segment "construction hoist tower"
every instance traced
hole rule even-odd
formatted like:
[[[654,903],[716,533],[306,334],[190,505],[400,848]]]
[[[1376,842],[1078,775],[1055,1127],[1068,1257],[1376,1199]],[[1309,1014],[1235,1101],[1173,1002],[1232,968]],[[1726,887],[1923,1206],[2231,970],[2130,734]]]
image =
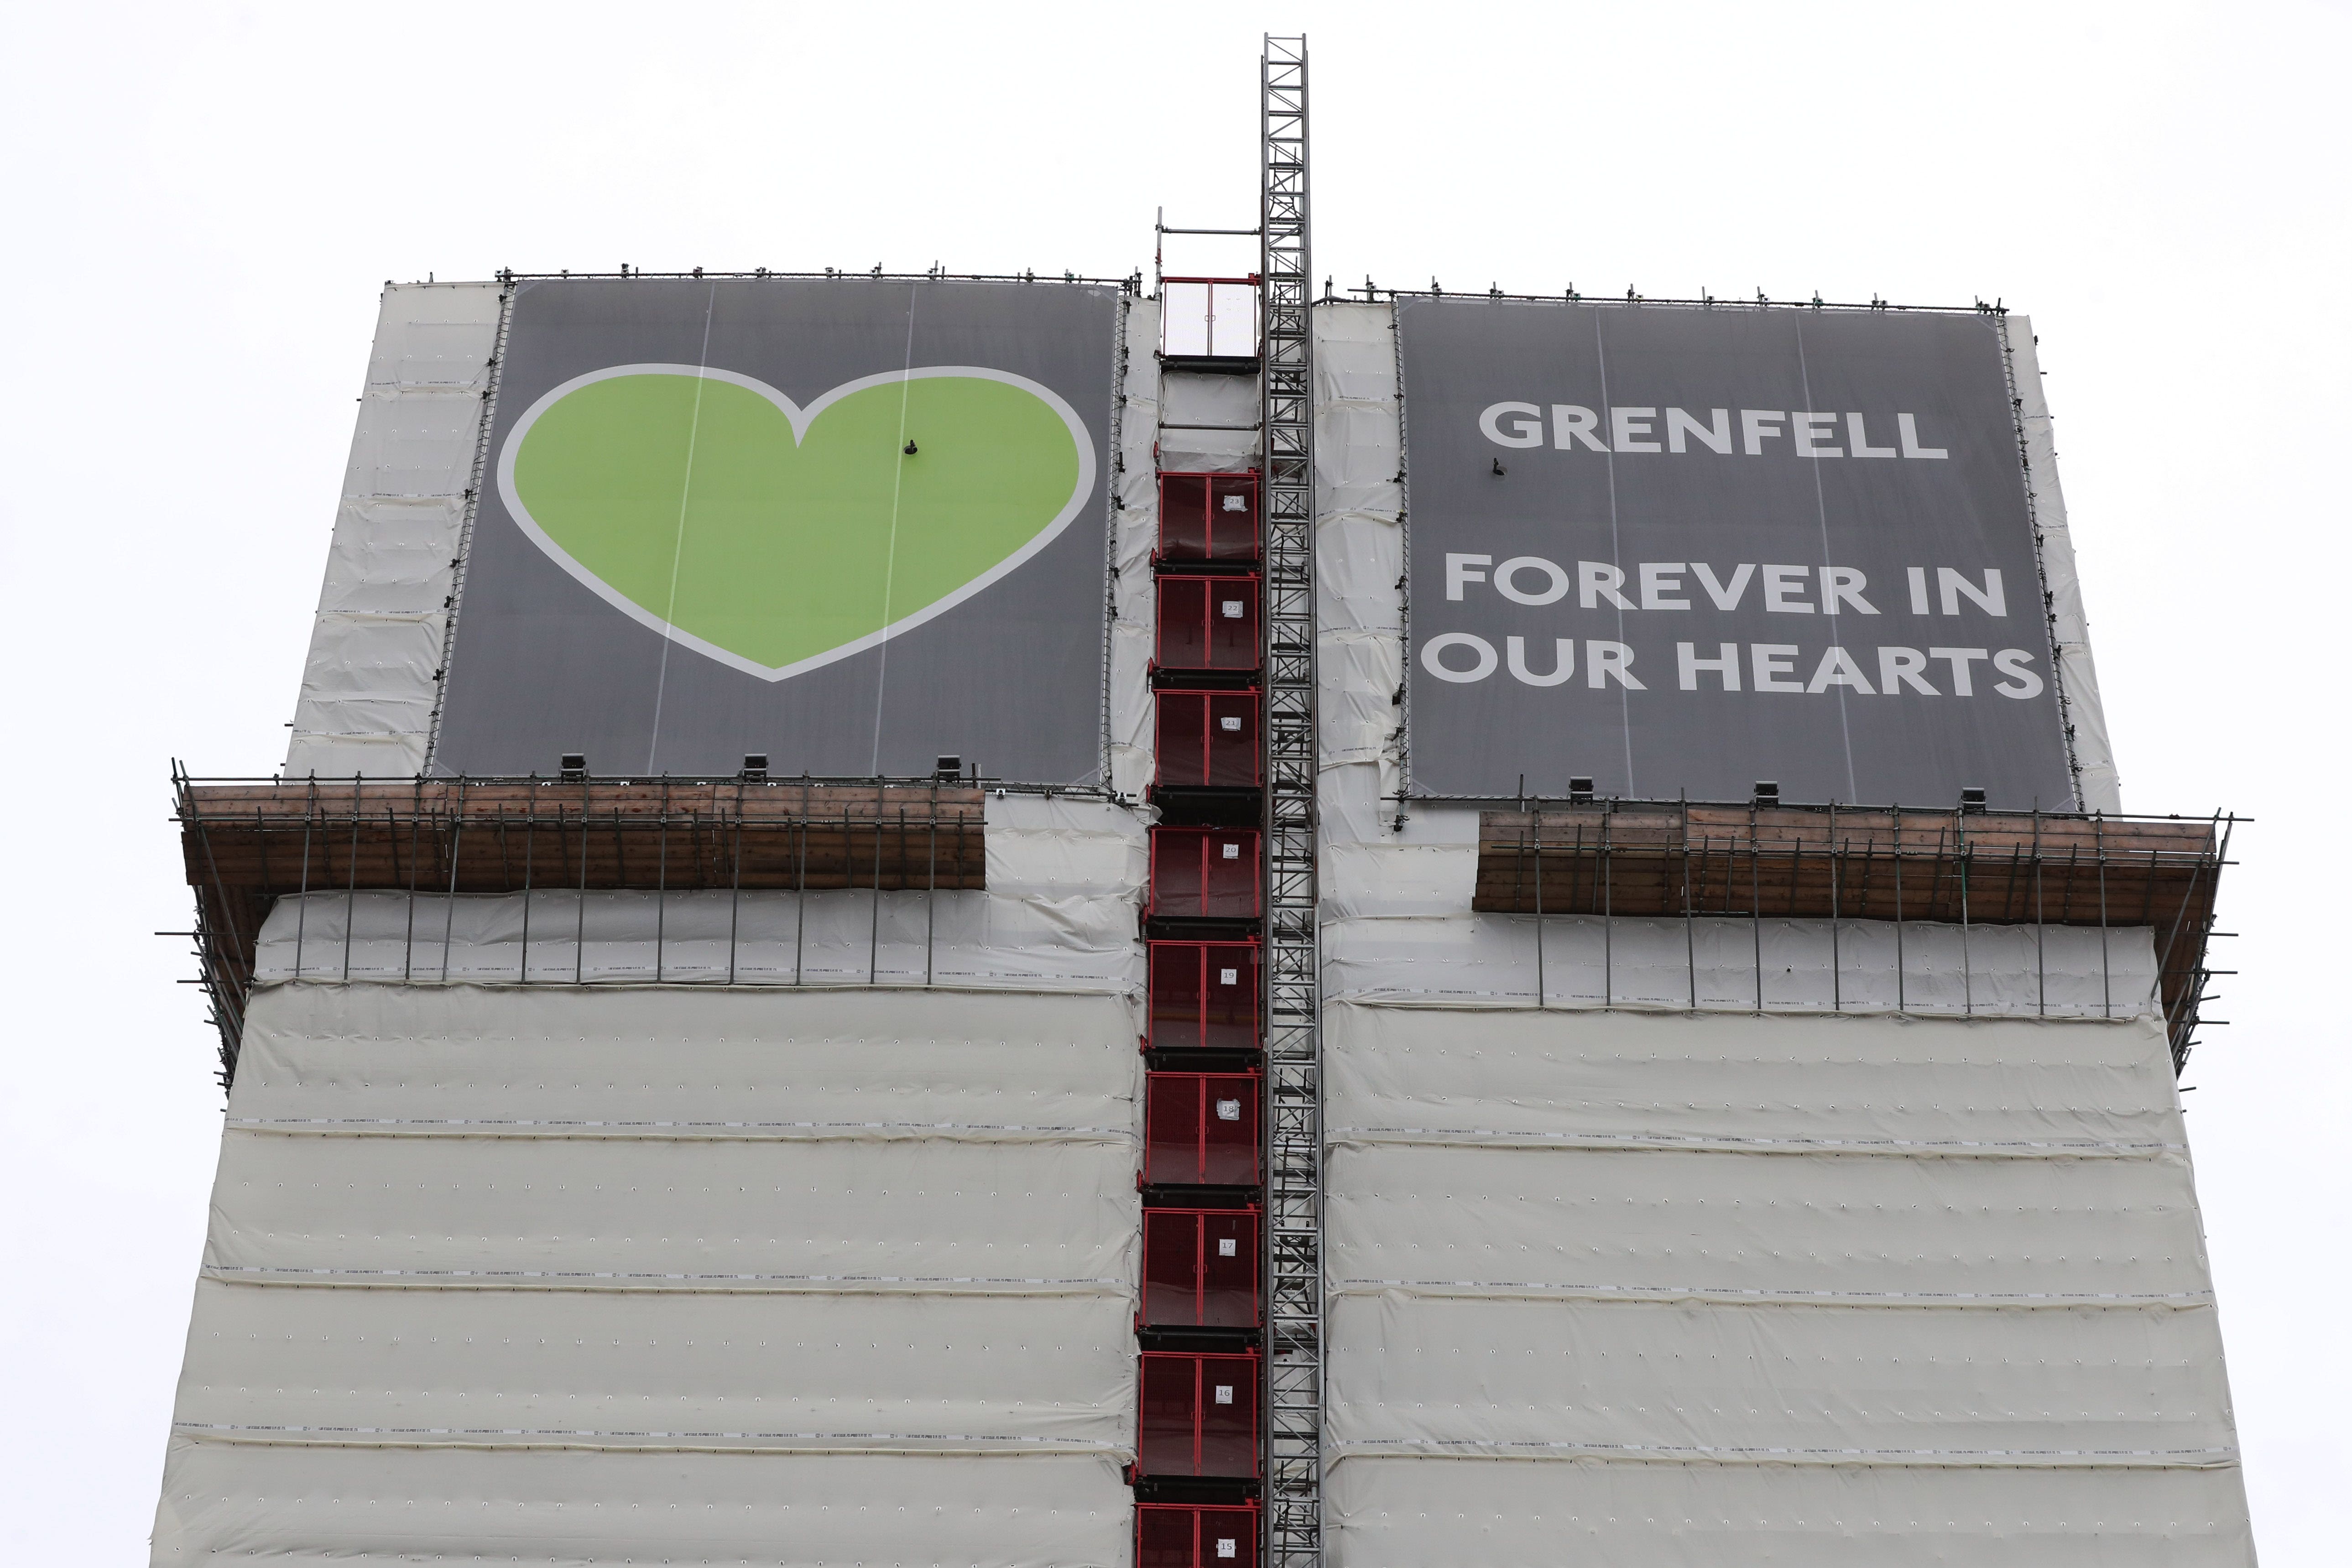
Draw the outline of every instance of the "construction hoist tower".
[[[1322,1296],[1319,961],[1317,925],[1316,647],[1307,49],[1305,37],[1266,37],[1262,62],[1261,275],[1265,574],[1266,1084],[1268,1100],[1265,1558],[1272,1568],[1303,1568],[1321,1556]]]

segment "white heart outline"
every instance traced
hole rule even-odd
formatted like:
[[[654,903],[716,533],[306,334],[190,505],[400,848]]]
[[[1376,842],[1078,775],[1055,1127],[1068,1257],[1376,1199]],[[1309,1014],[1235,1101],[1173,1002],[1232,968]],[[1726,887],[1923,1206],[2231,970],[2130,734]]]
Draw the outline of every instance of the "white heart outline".
[[[1097,463],[1093,437],[1073,407],[1053,389],[1017,374],[987,367],[941,365],[877,374],[845,382],[823,394],[803,409],[772,386],[749,375],[712,367],[662,363],[614,365],[571,378],[543,394],[520,417],[501,446],[497,475],[500,497],[515,523],[550,559],[600,598],[643,626],[715,661],[772,683],[814,669],[878,645],[960,605],[1019,567],[1055,539],[1083,510],[1095,484]],[[872,387],[935,377],[973,378],[998,382],[1028,392],[1055,412],[1070,429],[1080,469],[1072,496],[1053,521],[1012,554],[951,593],[899,620],[814,656],[782,667],[764,666],[684,630],[628,598],[572,556],[539,525],[515,489],[513,468],[521,441],[540,416],[570,393],[599,381],[645,374],[709,378],[743,388],[766,399],[786,416],[799,447],[809,426],[832,403]]]

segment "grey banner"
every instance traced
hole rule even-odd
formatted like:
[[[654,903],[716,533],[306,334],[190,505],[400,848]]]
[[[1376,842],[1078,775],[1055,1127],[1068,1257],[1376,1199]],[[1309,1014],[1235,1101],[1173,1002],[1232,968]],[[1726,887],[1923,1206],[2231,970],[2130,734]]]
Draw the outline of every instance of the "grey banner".
[[[1562,795],[1581,776],[1605,795],[1736,800],[1769,780],[1791,801],[1948,805],[1964,786],[1983,786],[1993,806],[2067,809],[2075,804],[1999,321],[1990,314],[1400,300],[1411,560],[1410,775],[1417,790],[1455,795]]]
[[[727,773],[756,752],[779,773],[914,775],[945,753],[1023,783],[1095,783],[1104,769],[1106,489],[1118,303],[1115,288],[844,279],[530,280],[513,300],[478,520],[471,539],[432,769],[440,774],[552,772],[564,752],[582,752],[595,773]]]

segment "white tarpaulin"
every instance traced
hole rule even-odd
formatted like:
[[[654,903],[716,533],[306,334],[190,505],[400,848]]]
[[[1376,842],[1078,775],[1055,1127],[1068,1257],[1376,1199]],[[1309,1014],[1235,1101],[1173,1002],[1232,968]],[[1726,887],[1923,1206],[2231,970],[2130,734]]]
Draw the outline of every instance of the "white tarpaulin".
[[[1762,1561],[1984,1565],[2074,1562],[2108,1531],[2162,1547],[2131,1560],[2186,1565],[2252,1562],[2222,1355],[2167,1036],[2154,1016],[2113,1022],[1711,1015],[1343,1005],[1327,1008],[1328,1528],[1339,1568],[1433,1562],[1741,1564]]]
[[[1154,736],[1150,673],[1155,652],[1156,594],[1150,563],[1158,542],[1158,491],[1155,453],[1160,377],[1156,353],[1160,308],[1156,300],[1129,300],[1125,306],[1118,416],[1118,448],[1115,458],[1110,602],[1112,614],[1108,691],[1111,790],[1123,799],[1140,800],[1151,779]]]
[[[1886,1466],[1653,1463],[1589,1459],[1452,1462],[1355,1458],[1338,1467],[1326,1489],[1327,1510],[1339,1524],[1327,1535],[1327,1561],[1336,1568],[1429,1568],[1434,1564],[1475,1564],[1479,1568],[2200,1568],[2253,1563],[2253,1551],[2237,1471],[2108,1469],[2093,1478],[2071,1468],[1916,1469]]]
[[[295,984],[262,987],[251,998],[158,1514],[155,1561],[500,1557],[525,1549],[571,1561],[626,1561],[640,1517],[698,1516],[673,1533],[651,1528],[661,1552],[731,1551],[764,1528],[793,1537],[758,1548],[766,1562],[863,1560],[1108,1563],[1124,1552],[1126,1502],[1114,1466],[1132,1454],[1140,1058],[1124,996],[925,991],[420,986]]]
[[[2086,611],[2056,468],[2054,429],[2038,363],[2037,339],[2028,316],[2008,316],[2002,328],[2024,450],[2025,472],[2057,661],[2060,691],[2084,806],[2092,811],[2120,812],[2119,780],[2088,638]]]
[[[2041,927],[1791,919],[1524,916],[1469,914],[1465,862],[1475,865],[1475,850],[1402,845],[1349,846],[1336,853],[1335,901],[1381,878],[1381,905],[1398,913],[1328,920],[1323,931],[1327,996],[1344,1000],[1449,1005],[1613,1007],[1786,1012],[1895,1011],[1938,1015],[2125,1018],[2156,1010],[2158,968],[2149,928]]]
[[[1261,443],[1256,429],[1260,416],[1257,378],[1163,369],[1159,377],[1158,470],[1167,472],[1241,472],[1259,466]]]
[[[257,979],[265,984],[289,980],[569,984],[637,983],[793,985],[932,984],[1023,991],[1138,992],[1144,975],[1134,937],[1135,904],[1125,897],[1010,900],[975,891],[671,892],[550,890],[509,895],[324,893],[280,898],[265,922],[257,947]]]
[[[1717,1016],[1584,1012],[1475,1012],[1339,1005],[1327,1009],[1325,1126],[1332,1143],[1391,1142],[1565,1148],[1831,1149],[1927,1155],[2138,1156],[2185,1152],[2186,1145],[2163,1028],[2152,1019],[2114,1024],[1844,1017]]]
[[[2158,1305],[2039,1310],[1469,1299],[1392,1293],[1341,1297],[1331,1307],[1328,1458],[1363,1452],[1499,1455],[1523,1450],[1702,1459],[1924,1464],[2216,1465],[2237,1457],[2213,1314]]]
[[[1092,1143],[1134,1137],[1142,1072],[1127,1007],[1111,998],[849,990],[795,992],[347,987],[304,985],[263,990],[254,995],[227,1115],[227,1126],[472,1137],[497,1131],[584,1137],[979,1140]]]
[[[629,1563],[761,1564],[768,1568],[857,1568],[952,1562],[959,1568],[1097,1568],[1128,1561],[1130,1499],[1112,1458],[1077,1456],[994,1458],[731,1453],[694,1455],[501,1448],[310,1447],[273,1448],[265,1472],[238,1444],[173,1440],[153,1560],[159,1564],[528,1562],[616,1567]]]
[[[1316,393],[1316,539],[1320,827],[1324,846],[1382,838],[1380,797],[1394,795],[1400,785],[1402,734],[1403,452],[1393,312],[1388,305],[1325,302],[1314,309]]]
[[[520,1289],[608,1288],[891,1291],[1123,1291],[1133,1278],[1133,1142],[1121,1131],[1087,1142],[908,1132],[890,1139],[780,1139],[737,1129],[675,1138],[583,1136],[568,1129],[499,1126],[476,1135],[317,1137],[277,1122],[278,1136],[229,1136],[217,1179],[227,1202],[215,1217],[204,1258],[206,1274],[233,1281],[322,1283],[384,1281]],[[596,1206],[583,1220],[580,1199],[591,1193]]]
[[[1383,1142],[1338,1147],[1330,1156],[1328,1243],[1331,1288],[1350,1294],[1401,1289],[1426,1294],[2005,1306],[2111,1302],[2198,1305],[2212,1299],[2188,1163],[2178,1151],[2153,1159],[1857,1158],[1844,1153],[1528,1148],[1505,1144],[1441,1145]],[[2085,1212],[2099,1216],[2101,1245],[2082,1247]],[[2067,1258],[2063,1277],[2053,1277],[2051,1258]]]
[[[385,289],[286,762],[288,774],[413,776],[423,768],[438,697],[447,619],[499,334],[503,296],[499,284],[396,284]]]
[[[200,1279],[173,1420],[175,1434],[306,1443],[448,1443],[679,1450],[769,1448],[850,1451],[1057,1449],[1129,1455],[1134,1438],[1132,1300],[1123,1295],[1044,1296],[754,1293],[704,1289],[684,1280],[675,1291],[416,1289],[413,1279],[374,1288],[262,1285]]]

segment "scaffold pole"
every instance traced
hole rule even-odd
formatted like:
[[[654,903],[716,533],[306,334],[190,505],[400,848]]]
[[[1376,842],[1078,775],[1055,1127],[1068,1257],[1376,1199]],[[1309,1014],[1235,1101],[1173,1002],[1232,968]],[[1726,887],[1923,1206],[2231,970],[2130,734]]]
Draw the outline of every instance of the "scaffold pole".
[[[1308,1568],[1320,1563],[1323,1394],[1319,982],[1316,861],[1316,662],[1307,59],[1305,37],[1266,36],[1262,60],[1262,421],[1265,522],[1265,624],[1266,918],[1267,1365],[1266,1561],[1269,1568]]]

